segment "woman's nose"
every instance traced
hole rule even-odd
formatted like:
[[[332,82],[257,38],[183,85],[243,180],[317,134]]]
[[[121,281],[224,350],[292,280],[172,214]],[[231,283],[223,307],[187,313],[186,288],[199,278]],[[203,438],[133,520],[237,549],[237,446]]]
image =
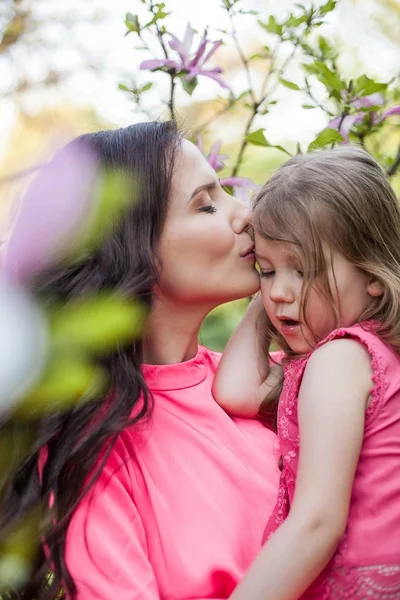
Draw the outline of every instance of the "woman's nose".
[[[235,200],[234,214],[232,222],[232,227],[235,233],[239,234],[250,229],[252,220],[252,212],[250,208],[245,206],[241,201]]]
[[[289,281],[282,277],[277,277],[276,274],[273,281],[271,284],[269,291],[270,298],[273,302],[278,303],[286,303],[290,304],[294,302],[295,296],[293,289]]]

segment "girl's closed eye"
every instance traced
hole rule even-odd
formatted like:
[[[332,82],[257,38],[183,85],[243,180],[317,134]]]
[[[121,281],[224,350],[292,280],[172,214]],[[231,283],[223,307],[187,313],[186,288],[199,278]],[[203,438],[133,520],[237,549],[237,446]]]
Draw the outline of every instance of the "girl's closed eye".
[[[264,270],[260,269],[259,273],[261,278],[270,278],[274,276],[275,275],[275,271],[273,270]]]

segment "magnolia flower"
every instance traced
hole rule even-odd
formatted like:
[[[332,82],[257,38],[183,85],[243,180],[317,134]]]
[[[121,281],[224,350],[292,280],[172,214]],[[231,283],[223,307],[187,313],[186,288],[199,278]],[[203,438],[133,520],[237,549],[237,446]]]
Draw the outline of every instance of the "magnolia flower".
[[[41,169],[22,200],[19,211],[8,237],[0,270],[0,326],[3,342],[0,346],[0,415],[12,409],[43,373],[50,351],[49,329],[46,316],[40,304],[29,291],[29,281],[61,253],[81,230],[82,223],[91,211],[93,198],[91,192],[97,170],[94,158],[82,144],[75,144],[64,149],[47,165]]]
[[[82,228],[82,223],[93,209],[93,191],[97,171],[95,159],[86,147],[81,143],[76,143],[67,147],[56,155],[54,159],[41,169],[22,200],[19,211],[6,244],[2,267],[11,279],[21,282],[32,277],[57,257]]]
[[[205,32],[200,41],[198,48],[192,53],[193,40],[195,32],[188,23],[183,41],[181,41],[171,33],[171,40],[168,42],[171,49],[177,53],[179,57],[175,60],[167,58],[161,59],[152,59],[143,61],[140,65],[140,69],[153,71],[158,70],[172,71],[177,74],[184,74],[184,79],[189,82],[200,75],[208,77],[218,82],[222,88],[230,89],[221,76],[222,70],[219,66],[211,69],[205,68],[205,64],[222,44],[221,40],[214,42],[208,40]],[[207,51],[209,44],[212,46]]]
[[[377,125],[389,117],[396,114],[400,114],[400,105],[395,105],[380,114],[377,110],[372,110],[368,112],[362,110],[363,108],[380,107],[384,104],[384,99],[382,95],[378,93],[374,93],[352,101],[351,106],[359,111],[344,117],[337,117],[329,121],[327,127],[338,130],[343,137],[343,143],[349,143],[349,134],[353,127],[355,125],[363,122],[364,118],[368,115],[373,125]]]
[[[251,179],[243,177],[229,177],[220,179],[221,186],[231,187],[236,198],[237,198],[246,204],[250,204],[250,197],[256,187],[255,183]],[[196,145],[204,155],[209,163],[216,172],[218,172],[224,168],[224,162],[228,157],[227,155],[219,153],[222,144],[222,140],[217,140],[213,145],[208,155],[205,154],[202,140],[200,136],[197,139]]]
[[[244,203],[249,206],[251,197],[253,194],[257,186],[250,178],[240,177],[229,177],[227,178],[220,179],[221,186],[225,186],[232,187],[233,191],[235,197],[240,200]]]
[[[37,380],[41,374],[47,362],[49,335],[47,322],[44,314],[35,300],[22,288],[10,280],[3,274],[0,278],[0,326],[2,334],[2,342],[0,346],[0,416],[12,408]]]

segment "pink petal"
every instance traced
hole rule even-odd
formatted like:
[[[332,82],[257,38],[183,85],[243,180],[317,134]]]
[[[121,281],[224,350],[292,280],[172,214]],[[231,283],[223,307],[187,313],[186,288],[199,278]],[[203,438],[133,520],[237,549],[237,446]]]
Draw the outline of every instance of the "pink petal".
[[[142,70],[149,70],[153,71],[159,68],[166,67],[173,69],[179,69],[180,67],[177,62],[169,59],[150,59],[142,62],[139,67]]]
[[[245,204],[250,206],[250,199],[252,194],[257,186],[251,179],[242,177],[228,177],[220,180],[221,186],[228,186],[233,188],[234,196]]]
[[[212,46],[204,58],[202,64],[205,64],[222,44],[223,44],[222,40],[220,40],[215,42],[214,42]]]
[[[385,111],[384,111],[380,117],[378,122],[380,122],[384,120],[388,117],[393,115],[397,115],[400,114],[400,105],[395,105],[393,106]]]
[[[231,89],[224,81],[220,76],[221,70],[218,68],[210,70],[205,70],[194,67],[196,68],[191,68],[189,73],[184,77],[189,81],[195,77],[199,75],[208,77],[218,82],[220,86],[231,91]]]
[[[222,140],[217,140],[212,147],[208,156],[207,159],[209,163],[213,168],[216,171],[220,170],[224,165],[222,164],[224,163],[219,160],[218,159],[219,151],[222,144]]]
[[[361,121],[364,117],[364,113],[357,113],[353,115],[347,115],[342,121],[342,117],[337,117],[333,119],[328,123],[327,127],[334,129],[338,129],[340,125],[339,131],[343,137],[343,143],[348,143],[349,139],[349,133],[354,124]]]
[[[82,230],[82,222],[93,209],[93,193],[97,171],[96,160],[90,151],[82,142],[69,145],[56,155],[50,163],[41,169],[22,200],[21,206],[7,243],[3,266],[10,276],[18,281],[22,281],[40,271],[54,259],[54,255]]]
[[[171,34],[171,39],[168,43],[171,49],[175,50],[179,55],[181,59],[182,65],[185,69],[188,67],[189,56],[193,40],[194,31],[188,23],[185,33],[183,42],[180,41],[175,35]]]
[[[203,37],[197,50],[195,55],[189,64],[189,68],[193,67],[198,66],[200,65],[200,61],[205,51],[207,45],[207,41],[205,37]]]
[[[186,57],[188,57],[190,53],[193,41],[194,34],[194,30],[191,26],[188,22],[184,37],[183,44],[184,52]]]
[[[382,94],[378,93],[374,93],[367,96],[360,98],[352,103],[352,106],[357,109],[363,108],[367,108],[371,106],[379,106],[383,105],[384,101]]]
[[[250,178],[240,177],[227,177],[229,178],[224,178],[220,180],[221,187],[222,186],[237,187],[248,188],[252,188],[256,187],[256,185]]]

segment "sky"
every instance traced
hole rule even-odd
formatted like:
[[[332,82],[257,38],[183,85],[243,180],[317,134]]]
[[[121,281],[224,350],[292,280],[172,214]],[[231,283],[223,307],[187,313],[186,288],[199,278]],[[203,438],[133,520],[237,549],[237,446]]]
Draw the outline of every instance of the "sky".
[[[93,0],[50,0],[35,0],[35,9],[41,17],[50,17],[50,22],[42,31],[43,46],[16,57],[22,61],[29,61],[29,70],[39,78],[43,75],[43,65],[49,61],[54,67],[71,69],[74,75],[57,90],[29,94],[24,101],[24,110],[31,114],[47,105],[66,99],[73,103],[93,106],[100,116],[115,126],[123,126],[138,120],[128,95],[117,88],[119,82],[130,83],[133,77],[137,83],[153,80],[153,75],[138,70],[139,63],[147,56],[133,48],[136,41],[134,33],[125,37],[124,14],[129,11],[140,16],[143,6],[140,0]],[[365,73],[384,82],[399,72],[400,47],[386,38],[372,17],[377,9],[376,0],[339,0],[339,8],[329,16],[329,22],[324,31],[326,37],[341,40],[343,47],[340,62],[344,74]],[[296,138],[309,141],[327,122],[320,110],[307,111],[300,108],[305,99],[285,89],[280,102],[265,119],[269,139],[274,143],[285,142],[296,130]],[[167,7],[172,12],[168,26],[179,38],[189,22],[200,31],[205,27],[216,28],[226,26],[226,13],[220,6],[220,0],[167,0]],[[18,110],[11,98],[1,98],[1,91],[13,78],[13,66],[0,56],[0,156],[7,151],[7,141],[18,114]],[[282,16],[297,0],[242,0],[246,9],[256,8],[262,13]],[[244,47],[251,48],[260,33],[254,26],[254,17],[244,17],[238,20],[239,35]],[[167,76],[159,73],[155,79],[158,83],[148,95],[148,104],[154,117],[159,117],[159,97],[167,94],[164,84],[168,81]],[[80,43],[85,53],[95,56],[102,67],[97,73],[82,67],[82,56],[71,43],[70,33]],[[221,91],[217,84],[203,79],[193,95],[193,99],[208,99]],[[285,78],[300,81],[300,66],[293,63]],[[58,21],[63,16],[71,21],[71,32],[63,30]],[[92,15],[93,9],[107,16],[101,22],[93,22]],[[238,72],[232,84],[240,88],[243,76]],[[54,45],[51,56],[45,54],[46,41]],[[182,104],[191,100],[185,93],[178,97]],[[228,47],[221,50],[222,58],[235,49]],[[310,4],[310,0],[303,0],[305,4]]]

